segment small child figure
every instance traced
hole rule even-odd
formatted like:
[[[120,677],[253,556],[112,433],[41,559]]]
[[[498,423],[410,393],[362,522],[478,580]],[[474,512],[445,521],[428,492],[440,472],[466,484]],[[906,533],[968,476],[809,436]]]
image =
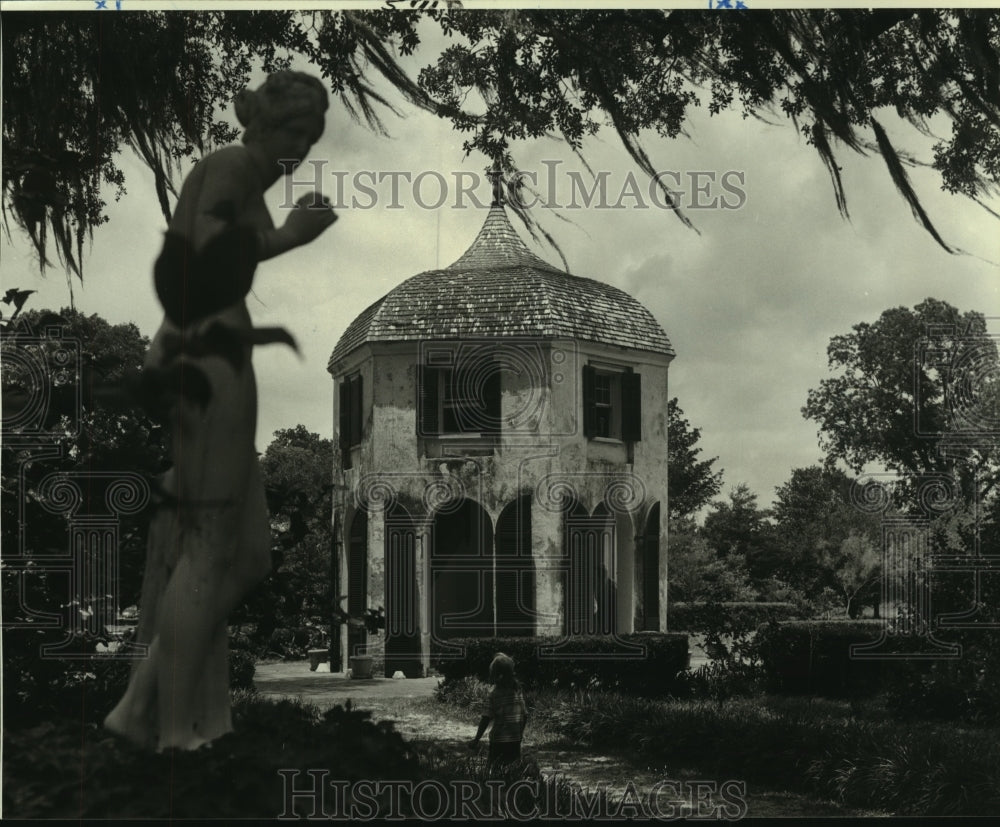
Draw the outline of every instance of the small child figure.
[[[515,676],[513,659],[503,653],[497,653],[489,668],[489,678],[494,687],[483,707],[483,713],[476,736],[470,743],[470,749],[475,750],[491,721],[489,764],[508,764],[520,759],[521,743],[527,720],[527,711],[520,685]]]

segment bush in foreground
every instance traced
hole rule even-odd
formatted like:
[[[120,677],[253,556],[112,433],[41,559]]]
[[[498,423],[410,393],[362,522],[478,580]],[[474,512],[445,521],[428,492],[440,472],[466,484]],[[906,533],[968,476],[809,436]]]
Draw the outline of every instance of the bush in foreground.
[[[137,749],[96,726],[67,722],[49,723],[30,729],[5,733],[4,815],[17,818],[273,818],[285,811],[283,769],[302,770],[296,780],[297,787],[308,786],[311,780],[305,770],[327,771],[330,779],[414,779],[423,777],[416,753],[389,724],[371,722],[369,713],[337,707],[324,714],[291,701],[270,702],[243,692],[234,708],[235,731],[198,750],[151,753]],[[309,814],[309,800],[299,802],[296,810]]]
[[[905,725],[885,719],[884,708],[872,706],[867,717],[858,717],[846,701],[773,697],[731,700],[725,704],[702,701],[663,701],[602,692],[539,690],[533,698],[532,724],[586,746],[627,753],[630,757],[669,767],[693,768],[709,777],[733,778],[773,789],[788,789],[833,798],[848,806],[903,815],[988,815],[1000,811],[1000,733],[995,729],[967,730],[926,722]],[[457,704],[475,703],[481,691],[468,681],[461,691],[441,692],[438,699]]]
[[[1000,631],[988,629],[949,631],[947,641],[961,644],[961,656],[951,659],[924,661],[906,661],[895,664],[889,683],[888,706],[895,716],[904,720],[926,719],[962,721],[974,725],[995,725],[1000,723]]]
[[[418,750],[402,738],[388,722],[372,723],[369,712],[338,706],[325,713],[293,701],[269,701],[246,691],[234,693],[234,732],[197,751],[169,751],[157,754],[138,750],[92,725],[53,723],[5,734],[4,816],[23,819],[294,818],[368,820],[390,816],[417,819],[466,817],[509,818],[511,812],[570,812],[573,789],[562,779],[543,779],[537,763],[525,760],[498,769],[483,759],[429,745]],[[300,793],[321,790],[319,796]]]

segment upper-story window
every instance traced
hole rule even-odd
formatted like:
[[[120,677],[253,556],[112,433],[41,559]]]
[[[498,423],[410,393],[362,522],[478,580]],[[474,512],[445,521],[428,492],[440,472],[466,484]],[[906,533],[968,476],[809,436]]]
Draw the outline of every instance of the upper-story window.
[[[600,438],[631,442],[639,441],[641,437],[641,376],[630,368],[621,368],[587,365],[583,369],[583,403],[584,435],[589,438]]]
[[[363,436],[363,392],[362,377],[359,372],[342,380],[339,387],[339,444],[342,462],[342,467],[346,469],[351,467],[351,448],[361,443]]]
[[[605,438],[620,438],[621,432],[621,387],[620,374],[599,371],[595,371],[594,378],[594,435]]]
[[[477,360],[468,364],[436,365],[420,364],[418,371],[418,405],[417,432],[419,436],[460,435],[473,436],[499,433],[501,417],[501,373],[499,365],[493,361]]]

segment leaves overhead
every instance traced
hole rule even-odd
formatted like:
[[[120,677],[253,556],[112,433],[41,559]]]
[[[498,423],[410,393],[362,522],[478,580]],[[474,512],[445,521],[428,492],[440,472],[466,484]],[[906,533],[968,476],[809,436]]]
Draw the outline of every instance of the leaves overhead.
[[[119,199],[125,192],[125,181],[116,156],[128,147],[153,171],[159,206],[167,217],[177,162],[237,137],[235,131],[214,116],[217,107],[228,102],[244,84],[254,57],[268,62],[268,52],[242,43],[243,32],[220,16],[149,13],[122,15],[87,14],[18,13],[5,16],[3,164],[3,199],[6,221],[10,217],[30,235],[43,267],[47,264],[48,233],[54,237],[56,251],[65,267],[82,278],[82,246],[94,228],[106,222],[104,195],[110,190]]]
[[[737,108],[747,118],[787,118],[816,150],[828,168],[837,208],[847,218],[848,206],[838,159],[840,150],[881,154],[893,183],[922,226],[949,252],[905,172],[916,161],[900,150],[884,123],[893,113],[927,135],[946,117],[952,134],[937,138],[930,164],[940,173],[943,189],[981,201],[1000,186],[1000,14],[972,9],[790,10],[739,14],[685,10],[464,10],[447,7],[425,10],[169,13],[92,14],[18,12],[5,15],[3,204],[5,213],[29,234],[44,265],[49,233],[65,266],[79,276],[83,239],[106,220],[102,186],[123,195],[124,177],[115,156],[128,146],[152,169],[160,206],[167,215],[174,165],[236,136],[216,115],[247,82],[254,67],[270,71],[296,58],[315,65],[352,115],[382,133],[381,112],[403,112],[395,100],[436,113],[467,137],[463,147],[510,174],[515,168],[512,144],[552,135],[580,154],[586,138],[610,126],[637,167],[652,177],[656,171],[647,147],[684,134],[693,107],[706,106],[711,114]],[[415,78],[401,58],[414,54],[427,61]],[[665,188],[662,193],[686,227],[693,225]],[[511,205],[533,230],[538,224],[516,203]],[[421,43],[434,42],[436,51],[420,52]],[[39,119],[39,100],[50,108]]]

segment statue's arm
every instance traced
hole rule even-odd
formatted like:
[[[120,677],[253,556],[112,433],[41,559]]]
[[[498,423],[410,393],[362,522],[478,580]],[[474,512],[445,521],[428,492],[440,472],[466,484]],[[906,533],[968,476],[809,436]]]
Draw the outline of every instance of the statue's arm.
[[[207,242],[227,226],[233,223],[255,226],[258,234],[258,260],[265,260],[310,242],[338,219],[328,203],[311,193],[300,198],[294,207],[287,210],[288,215],[282,226],[275,227],[264,205],[257,175],[243,147],[234,146],[223,149],[204,158],[191,176],[199,179],[189,187],[186,183],[172,224],[190,227],[190,237],[196,250],[202,250]]]
[[[336,221],[337,217],[327,199],[316,193],[310,193],[298,199],[294,207],[289,210],[284,224],[280,227],[261,231],[259,238],[258,259],[263,260],[272,258],[293,248],[307,244],[316,238]]]
[[[258,230],[258,260],[263,261],[277,256],[305,243],[300,241],[290,233],[286,226]]]
[[[185,181],[171,224],[171,229],[185,236],[199,253],[210,240],[231,225],[247,223],[247,215],[255,196],[260,199],[259,187],[255,190],[255,175],[243,147],[233,146],[214,152],[201,160]],[[271,225],[265,210],[260,210],[261,215],[254,223],[259,226],[262,218]]]

